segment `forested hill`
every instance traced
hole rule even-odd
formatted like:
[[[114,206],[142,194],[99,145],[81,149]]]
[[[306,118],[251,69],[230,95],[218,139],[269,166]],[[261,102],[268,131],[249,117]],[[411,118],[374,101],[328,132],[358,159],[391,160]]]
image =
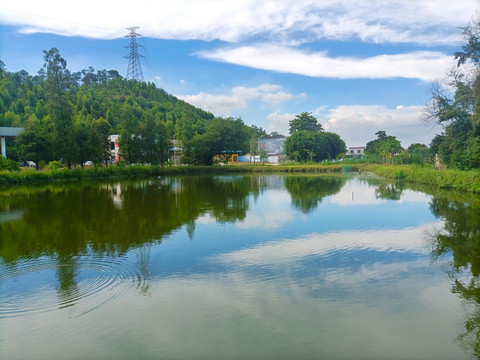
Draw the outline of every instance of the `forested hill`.
[[[138,123],[150,115],[164,123],[169,134],[174,134],[176,125],[183,112],[187,110],[197,132],[202,132],[208,120],[213,119],[214,115],[193,106],[167,93],[153,84],[124,79],[114,70],[101,70],[97,71],[91,68],[70,74],[66,84],[67,88],[65,92],[68,102],[71,106],[74,119],[92,121],[100,119],[105,119],[110,127],[110,134],[119,133],[120,125],[126,113],[133,113]],[[13,126],[24,127],[28,121],[48,121],[49,110],[47,105],[48,99],[48,93],[45,82],[47,78],[45,71],[41,69],[38,75],[31,75],[25,71],[13,72],[8,72],[4,63],[0,61],[0,126]]]
[[[186,163],[212,163],[213,155],[225,152],[238,151],[247,152],[251,137],[256,140],[266,132],[253,125],[249,127],[239,118],[218,118],[175,97],[158,88],[154,84],[123,79],[115,70],[96,70],[91,67],[73,74],[68,70],[67,63],[56,48],[44,52],[44,65],[37,75],[31,75],[25,71],[9,72],[5,64],[0,60],[0,127],[23,127],[24,131],[16,138],[7,140],[8,158],[14,161],[26,160],[44,164],[59,160],[69,167],[77,164],[82,165],[88,160],[98,164],[107,164],[111,158],[109,135],[118,134],[122,160],[127,163],[162,164],[168,161],[173,138],[181,141],[183,151],[181,162]]]

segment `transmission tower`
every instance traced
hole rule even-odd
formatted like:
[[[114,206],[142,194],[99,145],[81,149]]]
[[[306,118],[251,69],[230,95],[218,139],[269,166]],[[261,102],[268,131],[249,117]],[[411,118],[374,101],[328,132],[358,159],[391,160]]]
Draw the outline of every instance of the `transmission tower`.
[[[137,44],[136,38],[143,36],[135,31],[139,29],[139,26],[131,27],[126,29],[129,30],[129,34],[125,35],[126,38],[130,38],[130,41],[128,45],[125,45],[125,47],[130,49],[128,56],[124,56],[124,58],[128,59],[127,79],[133,79],[143,83],[144,79],[140,62],[139,58],[144,56],[138,53],[138,47],[143,45]]]

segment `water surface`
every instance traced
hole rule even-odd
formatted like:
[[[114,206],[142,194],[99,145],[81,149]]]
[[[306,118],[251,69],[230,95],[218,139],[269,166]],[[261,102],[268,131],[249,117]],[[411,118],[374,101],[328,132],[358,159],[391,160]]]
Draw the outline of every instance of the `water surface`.
[[[478,355],[479,287],[480,263],[477,259],[480,228],[479,199],[454,194],[412,190],[365,177],[287,176],[169,177],[162,182],[143,180],[26,187],[0,190],[0,353],[4,359],[135,359],[166,358],[190,359],[300,358],[353,359],[462,359]]]

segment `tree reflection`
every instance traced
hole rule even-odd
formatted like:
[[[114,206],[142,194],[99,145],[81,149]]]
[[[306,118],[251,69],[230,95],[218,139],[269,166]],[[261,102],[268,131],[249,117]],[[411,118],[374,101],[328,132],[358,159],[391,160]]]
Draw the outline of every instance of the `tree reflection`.
[[[309,213],[315,209],[325,196],[332,195],[338,193],[344,185],[346,181],[346,177],[306,176],[290,176],[285,178],[285,186],[292,198],[293,205],[304,213]]]
[[[453,280],[452,292],[456,294],[473,306],[474,311],[469,314],[465,322],[465,332],[459,335],[458,340],[473,352],[475,356],[480,357],[480,198],[457,196],[452,200],[453,193],[446,195],[435,196],[431,203],[431,209],[434,215],[444,220],[444,229],[436,234],[433,240],[435,258],[451,252],[453,256],[453,262],[450,274]]]
[[[57,291],[62,306],[73,305],[79,293],[76,277],[78,273],[78,258],[83,255],[94,255],[98,257],[116,257],[134,249],[137,259],[137,286],[141,294],[148,294],[150,274],[148,270],[150,261],[150,244],[161,242],[163,238],[184,226],[190,239],[194,238],[196,219],[206,214],[223,223],[245,218],[249,207],[249,194],[257,194],[265,184],[260,178],[221,176],[217,177],[172,177],[163,183],[136,180],[117,183],[99,183],[51,185],[37,188],[27,187],[0,192],[0,212],[16,211],[19,215],[14,220],[0,221],[0,256],[5,265],[13,267],[22,259],[34,259],[47,256],[57,263]],[[5,220],[12,218],[4,215]]]
[[[383,183],[379,185],[378,186],[375,191],[376,195],[376,198],[384,199],[389,200],[393,200],[397,201],[400,200],[402,194],[404,189],[404,187],[400,185],[394,184]]]
[[[69,307],[75,305],[75,299],[78,299],[80,293],[76,279],[76,260],[72,256],[63,254],[58,256],[57,273],[58,283],[57,292],[60,299],[60,307],[63,308]]]

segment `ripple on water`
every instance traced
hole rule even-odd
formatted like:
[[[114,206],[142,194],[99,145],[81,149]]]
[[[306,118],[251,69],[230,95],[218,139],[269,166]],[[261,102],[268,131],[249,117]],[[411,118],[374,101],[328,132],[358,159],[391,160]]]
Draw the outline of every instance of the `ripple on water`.
[[[59,263],[58,259],[52,258],[44,258],[20,262],[13,267],[1,266],[0,277],[1,290],[0,295],[0,318],[16,317],[48,312],[75,306],[75,315],[79,316],[99,308],[107,303],[119,298],[128,287],[122,285],[138,286],[146,282],[145,275],[135,267],[120,258],[95,258],[83,257],[71,259],[66,263]]]

